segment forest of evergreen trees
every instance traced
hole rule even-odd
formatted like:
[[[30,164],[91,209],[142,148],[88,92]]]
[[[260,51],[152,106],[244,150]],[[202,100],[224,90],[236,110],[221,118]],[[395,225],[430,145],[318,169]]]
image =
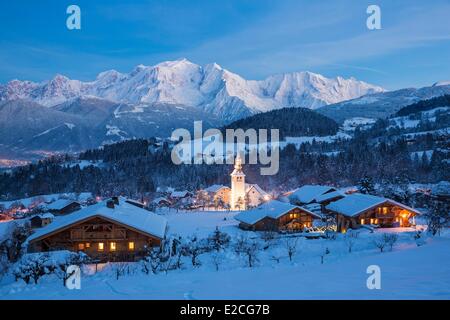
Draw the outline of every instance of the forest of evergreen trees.
[[[320,136],[335,135],[338,130],[338,124],[333,120],[309,109],[303,108],[284,108],[280,109],[258,114],[242,119],[233,122],[225,126],[225,128],[236,129],[240,128],[246,130],[250,128],[259,129],[259,128],[270,129],[279,129],[281,139],[287,136]]]
[[[429,110],[440,107],[449,107],[450,105],[450,95],[443,95],[426,100],[422,100],[416,103],[404,107],[398,111],[396,115],[399,116],[405,116],[416,113]]]
[[[145,139],[129,142],[123,142],[102,150],[90,151],[84,154],[85,158],[93,157],[93,165],[81,169],[79,165],[71,166],[65,165],[67,158],[55,158],[19,168],[11,174],[4,173],[0,180],[0,190],[4,191],[3,197],[16,198],[34,195],[67,192],[83,192],[88,191],[100,195],[122,194],[132,196],[142,193],[155,191],[157,186],[169,186],[184,189],[193,190],[216,183],[228,184],[231,166],[221,165],[174,165],[171,161],[169,148],[161,148],[153,152],[148,152]],[[259,184],[267,190],[285,190],[309,183],[329,184],[338,186],[355,185],[362,177],[369,176],[376,182],[390,183],[435,182],[442,180],[450,180],[450,171],[447,153],[436,150],[430,159],[425,152],[420,156],[411,157],[407,143],[401,139],[391,144],[381,143],[377,146],[371,145],[362,135],[343,145],[343,150],[331,155],[310,151],[318,146],[307,144],[298,149],[293,145],[289,145],[280,152],[280,172],[274,176],[259,176],[259,165],[246,165],[247,181]],[[104,160],[101,166],[99,160]]]

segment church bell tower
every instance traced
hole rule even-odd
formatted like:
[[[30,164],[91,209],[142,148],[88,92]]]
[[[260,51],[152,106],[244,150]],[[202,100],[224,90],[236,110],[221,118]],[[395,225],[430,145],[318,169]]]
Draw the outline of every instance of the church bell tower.
[[[242,170],[242,160],[239,154],[238,154],[235,160],[234,169],[231,175],[231,189],[230,206],[231,210],[246,210],[245,195],[245,175]]]

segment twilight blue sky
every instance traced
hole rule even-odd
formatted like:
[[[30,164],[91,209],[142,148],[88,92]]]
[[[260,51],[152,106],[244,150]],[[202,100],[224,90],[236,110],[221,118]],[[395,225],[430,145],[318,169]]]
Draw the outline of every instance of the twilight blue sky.
[[[15,0],[0,2],[0,82],[4,83],[15,78],[39,81],[48,79],[58,73],[82,80],[93,80],[99,72],[110,69],[128,72],[137,64],[152,65],[162,61],[184,57],[198,64],[214,62],[249,79],[260,79],[275,73],[309,70],[330,77],[340,75],[346,77],[352,76],[390,89],[425,86],[440,80],[450,80],[450,0],[425,1],[421,0],[374,1],[358,0],[313,1],[293,0],[154,0],[119,1],[65,0]],[[382,30],[369,31],[366,27],[366,9],[369,4],[378,4],[382,11]],[[80,5],[82,13],[82,30],[70,31],[66,28],[66,8],[71,4]]]

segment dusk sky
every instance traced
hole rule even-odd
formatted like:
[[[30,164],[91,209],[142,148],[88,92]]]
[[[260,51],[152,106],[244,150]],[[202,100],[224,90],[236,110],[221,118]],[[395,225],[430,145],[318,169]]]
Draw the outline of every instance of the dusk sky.
[[[355,78],[391,89],[426,86],[438,81],[450,80],[450,2],[446,0],[369,1],[349,0],[331,1],[207,0],[134,1],[130,4],[123,1],[46,0],[34,1],[15,0],[0,2],[0,82],[4,83],[13,79],[40,81],[46,80],[58,73],[80,80],[93,80],[99,72],[110,69],[128,73],[137,64],[151,65],[183,57],[201,65],[214,62],[248,79],[261,79],[272,74],[306,70],[323,74],[328,77],[342,76]],[[382,30],[368,30],[366,26],[366,7],[374,3],[381,7]],[[66,9],[72,3],[81,7],[82,30],[67,30],[66,25]]]

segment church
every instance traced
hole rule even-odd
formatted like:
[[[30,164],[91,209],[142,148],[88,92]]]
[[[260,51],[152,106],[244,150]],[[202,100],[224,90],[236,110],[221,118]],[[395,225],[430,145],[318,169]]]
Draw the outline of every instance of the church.
[[[205,189],[205,190],[214,201],[220,200],[224,203],[229,204],[229,208],[234,211],[245,210],[256,207],[262,203],[270,200],[271,196],[260,187],[259,185],[246,183],[245,178],[245,173],[243,172],[242,159],[239,154],[235,160],[234,169],[230,176],[231,176],[231,188],[223,185],[213,185]]]

